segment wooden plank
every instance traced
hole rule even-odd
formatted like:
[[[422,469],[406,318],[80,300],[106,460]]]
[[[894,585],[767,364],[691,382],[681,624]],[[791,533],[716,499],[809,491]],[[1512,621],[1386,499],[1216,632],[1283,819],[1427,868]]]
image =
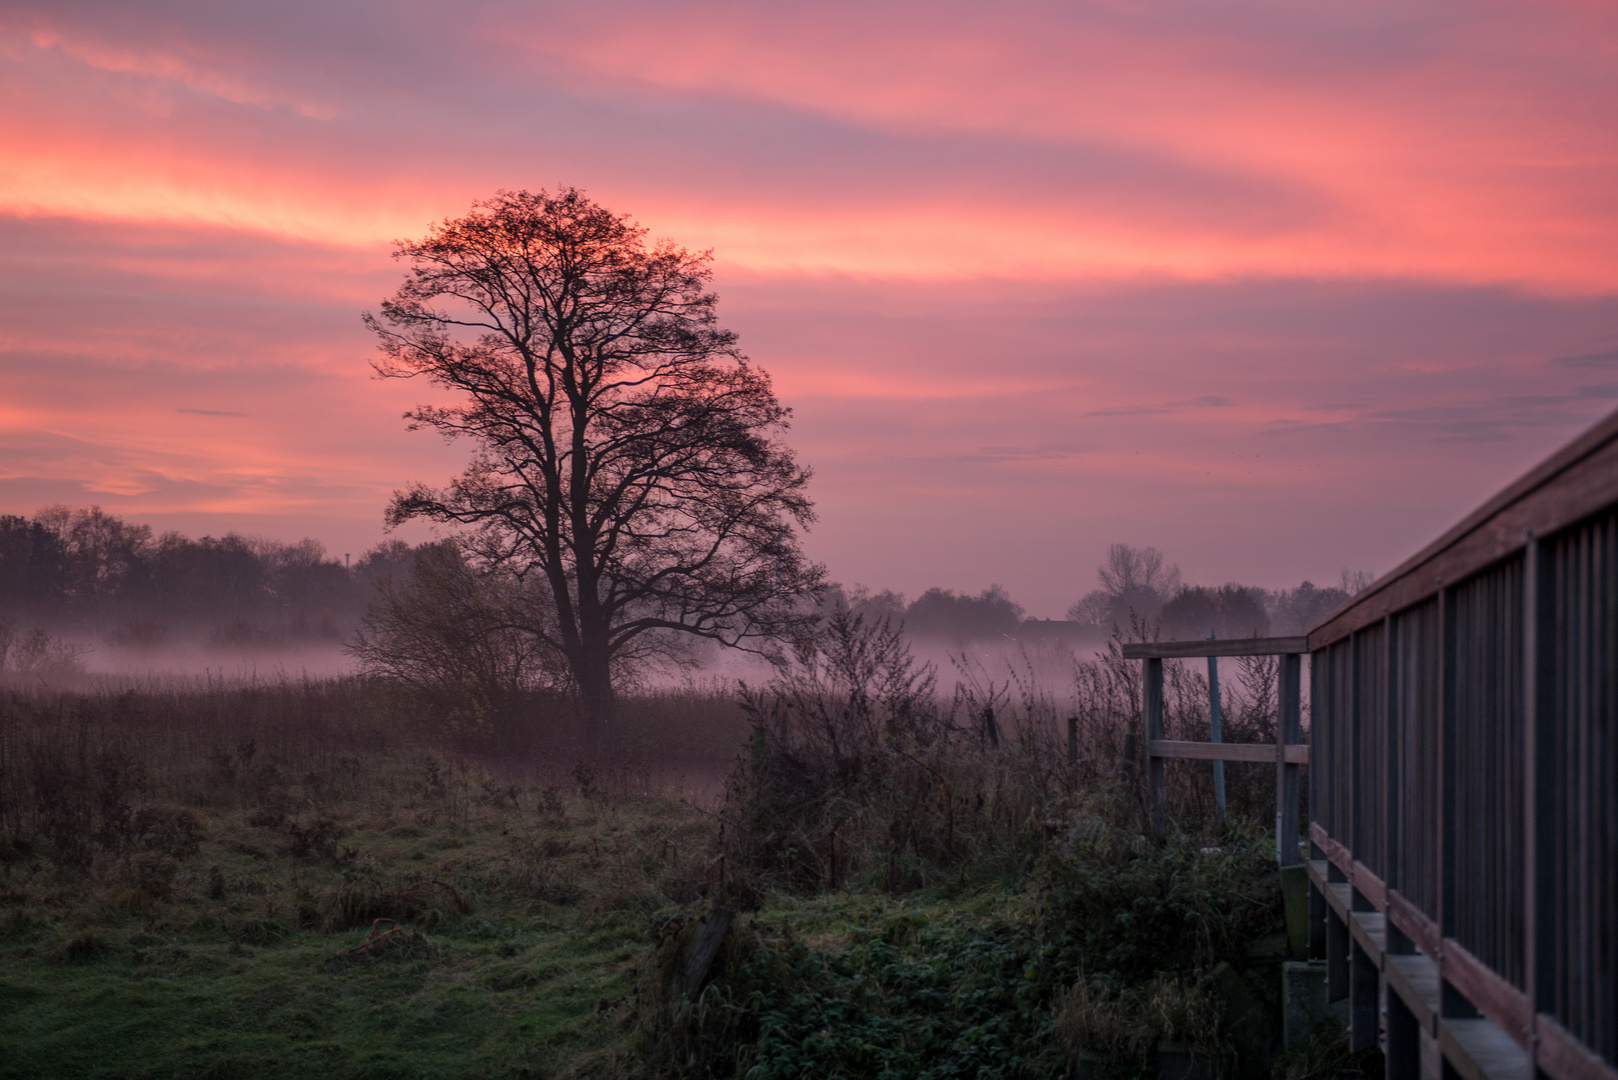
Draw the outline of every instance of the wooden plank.
[[[1467,1080],[1530,1080],[1531,1070],[1527,1054],[1494,1023],[1486,1019],[1468,1019],[1442,1018],[1439,1022],[1439,1038],[1441,1051],[1459,1074]]]
[[[1535,1019],[1538,1038],[1537,1057],[1538,1068],[1554,1080],[1618,1080],[1618,1069],[1593,1052],[1551,1017],[1542,1013]]]
[[[1264,763],[1273,763],[1277,756],[1276,744],[1216,743],[1156,739],[1148,742],[1148,755],[1159,758]],[[1305,744],[1285,747],[1286,761],[1293,764],[1307,764],[1309,747]]]
[[[1351,887],[1345,882],[1332,882],[1328,880],[1327,864],[1320,860],[1311,860],[1307,865],[1312,883],[1316,889],[1325,899],[1331,911],[1344,920],[1348,919],[1351,909]]]
[[[1434,1019],[1438,1016],[1440,1004],[1440,977],[1436,963],[1430,958],[1420,955],[1391,955],[1386,957],[1384,972],[1390,989],[1397,993],[1415,1015],[1420,1026],[1431,1036],[1435,1030]]]
[[[1301,790],[1301,781],[1298,765],[1307,763],[1307,748],[1301,747],[1301,655],[1286,654],[1281,657],[1278,674],[1278,721],[1276,805],[1277,825],[1276,829],[1278,864],[1283,867],[1295,865],[1299,862],[1298,842]],[[1290,756],[1296,747],[1305,750],[1304,762],[1292,762]]]
[[[1350,913],[1349,924],[1351,933],[1374,963],[1379,966],[1382,957],[1386,951],[1386,920],[1384,915],[1376,912],[1355,911]]]
[[[1124,659],[1173,658],[1195,658],[1229,656],[1258,656],[1300,654],[1309,651],[1306,637],[1285,637],[1155,642],[1134,642],[1123,644]]]
[[[1613,413],[1488,501],[1432,543],[1311,628],[1307,636],[1311,652],[1393,612],[1400,611],[1521,548],[1529,535],[1544,536],[1618,501],[1618,412]]]
[[[1154,741],[1161,741],[1163,734],[1163,667],[1161,658],[1147,658],[1143,666],[1142,697],[1142,713],[1148,746]],[[1166,796],[1164,763],[1162,758],[1148,753],[1147,760],[1149,812],[1154,835],[1161,838],[1166,833]]]
[[[1455,939],[1445,937],[1440,956],[1440,974],[1480,1012],[1525,1049],[1530,1045],[1532,1037],[1532,1016],[1526,995],[1480,961]]]

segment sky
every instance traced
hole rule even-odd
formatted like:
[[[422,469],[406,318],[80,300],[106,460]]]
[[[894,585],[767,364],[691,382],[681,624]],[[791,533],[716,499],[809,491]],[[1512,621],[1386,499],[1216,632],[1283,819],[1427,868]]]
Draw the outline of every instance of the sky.
[[[0,8],[0,514],[89,504],[160,529],[318,539],[335,555],[383,540],[382,511],[394,489],[458,473],[470,448],[407,429],[400,415],[432,389],[372,377],[373,342],[360,322],[403,278],[391,246],[503,189],[575,187],[661,236],[713,254],[721,317],[795,413],[787,439],[812,469],[819,519],[804,543],[835,580],[909,592],[1004,585],[1035,616],[1056,617],[1089,588],[1109,542],[1160,547],[1191,582],[1287,586],[1352,570],[1385,571],[1618,404],[1618,13],[1605,3],[1363,2],[778,3],[302,2],[7,0]]]

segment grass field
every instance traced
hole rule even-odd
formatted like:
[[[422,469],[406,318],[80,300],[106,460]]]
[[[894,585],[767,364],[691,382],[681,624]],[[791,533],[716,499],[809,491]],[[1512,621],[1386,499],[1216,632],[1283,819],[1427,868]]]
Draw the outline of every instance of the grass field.
[[[587,745],[558,720],[537,742],[532,729],[449,730],[424,707],[376,684],[342,681],[249,687],[189,686],[64,694],[10,690],[0,704],[0,1077],[41,1077],[1056,1076],[1089,1054],[1120,1078],[1155,1075],[1155,1048],[1166,1039],[1186,1044],[1233,1075],[1271,1075],[1272,1065],[1242,1060],[1240,1005],[1273,997],[1279,913],[1270,838],[1253,825],[1146,842],[1127,786],[1064,774],[1064,757],[1003,711],[1004,734],[987,743],[975,720],[934,714],[900,740],[891,716],[883,733],[821,762],[778,700],[764,757],[737,702],[725,693],[672,692],[627,702],[614,745]],[[669,996],[669,975],[698,916],[719,904],[740,912],[704,988],[694,999]],[[1345,1072],[1343,1060],[1316,1055],[1273,1066],[1292,1078]]]

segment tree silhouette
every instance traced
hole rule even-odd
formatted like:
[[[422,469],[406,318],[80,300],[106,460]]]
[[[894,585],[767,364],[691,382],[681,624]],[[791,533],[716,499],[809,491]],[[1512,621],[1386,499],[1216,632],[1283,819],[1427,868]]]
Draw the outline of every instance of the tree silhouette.
[[[385,377],[423,376],[458,399],[454,405],[421,405],[407,415],[414,426],[473,441],[473,462],[445,489],[419,485],[397,494],[387,513],[391,525],[418,518],[468,527],[461,537],[468,553],[490,569],[543,579],[554,607],[551,617],[523,628],[563,656],[588,715],[608,720],[614,712],[613,674],[685,634],[764,651],[810,619],[802,600],[822,588],[823,570],[804,559],[794,530],[814,520],[805,489],[809,474],[777,438],[789,416],[763,373],[737,351],[735,335],[717,325],[708,253],[692,253],[663,240],[648,248],[645,230],[569,188],[558,193],[502,192],[463,217],[433,226],[424,240],[399,242],[394,255],[412,264],[407,280],[367,323],[379,336],[382,357],[374,366]]]

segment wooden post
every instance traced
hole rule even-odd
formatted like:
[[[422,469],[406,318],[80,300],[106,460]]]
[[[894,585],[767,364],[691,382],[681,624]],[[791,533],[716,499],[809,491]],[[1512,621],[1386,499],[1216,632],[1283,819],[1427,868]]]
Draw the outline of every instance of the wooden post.
[[[1300,766],[1286,762],[1285,747],[1301,742],[1301,655],[1285,653],[1280,660],[1278,706],[1276,810],[1276,846],[1278,865],[1282,867],[1297,865],[1299,861],[1298,845],[1301,785]]]
[[[1207,661],[1208,667],[1210,718],[1210,742],[1222,743],[1221,705],[1218,676],[1218,662],[1216,656],[1208,656]],[[1217,821],[1222,827],[1226,817],[1226,802],[1224,761],[1214,761],[1213,774]],[[1215,640],[1215,632],[1210,630],[1205,640]]]
[[[1078,771],[1078,717],[1069,717],[1067,721],[1067,758],[1071,782],[1076,786]]]
[[[1154,657],[1143,660],[1143,706],[1142,711],[1148,743],[1163,739],[1163,662],[1161,658]],[[1166,801],[1164,760],[1152,754],[1148,748],[1148,808],[1154,835],[1160,838],[1166,833]]]
[[[695,994],[700,988],[717,956],[735,916],[735,910],[729,906],[714,905],[689,932],[689,939],[679,959],[671,980],[670,995],[672,1000]]]

